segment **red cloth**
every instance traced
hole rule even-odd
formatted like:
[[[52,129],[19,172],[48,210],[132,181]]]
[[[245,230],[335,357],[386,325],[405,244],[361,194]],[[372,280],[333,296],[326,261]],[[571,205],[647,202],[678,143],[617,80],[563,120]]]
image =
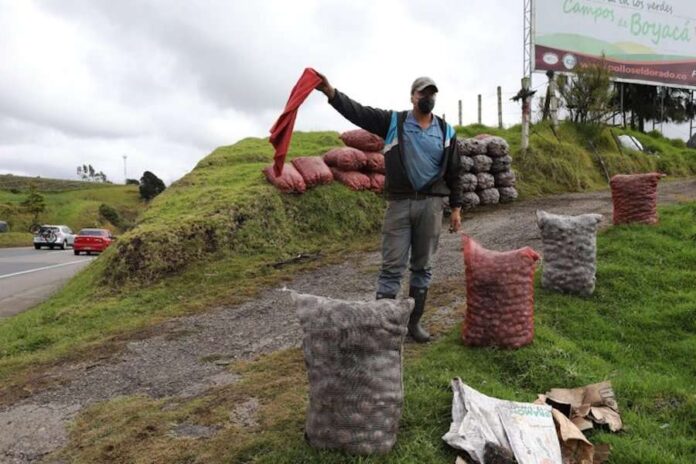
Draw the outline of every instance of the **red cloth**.
[[[281,176],[285,159],[288,150],[297,113],[299,107],[309,95],[322,80],[313,68],[305,68],[304,72],[292,90],[283,112],[270,130],[271,134],[269,141],[274,147],[275,151],[273,168],[276,176]]]

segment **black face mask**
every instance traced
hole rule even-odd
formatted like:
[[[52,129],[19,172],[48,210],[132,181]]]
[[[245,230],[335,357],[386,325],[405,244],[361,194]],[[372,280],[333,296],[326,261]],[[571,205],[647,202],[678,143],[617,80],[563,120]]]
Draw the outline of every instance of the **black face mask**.
[[[423,114],[427,114],[431,113],[434,108],[435,104],[435,99],[431,96],[424,96],[418,100],[417,104],[418,108]]]

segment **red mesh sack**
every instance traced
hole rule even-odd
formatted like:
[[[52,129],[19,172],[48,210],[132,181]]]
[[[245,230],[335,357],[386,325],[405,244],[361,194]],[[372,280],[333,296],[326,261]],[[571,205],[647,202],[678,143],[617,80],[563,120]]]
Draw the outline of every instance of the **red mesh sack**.
[[[333,176],[330,169],[326,164],[322,158],[317,156],[318,157],[301,157],[293,159],[292,163],[302,177],[307,187],[312,187],[316,185],[332,183],[333,179]]]
[[[292,164],[285,164],[281,175],[276,177],[272,165],[263,169],[263,172],[269,182],[278,188],[281,192],[288,193],[296,192],[297,193],[302,193],[306,191],[306,185],[302,176]]]
[[[346,146],[351,147],[368,152],[378,152],[382,150],[384,146],[384,140],[380,137],[365,130],[361,129],[348,131],[343,133],[340,137]]]
[[[658,223],[657,208],[657,186],[660,179],[665,174],[655,173],[623,175],[614,175],[610,182],[612,194],[613,210],[613,225],[633,223],[654,224]]]
[[[324,161],[329,167],[336,168],[343,171],[357,171],[365,168],[367,161],[366,154],[357,149],[349,147],[342,147],[329,150],[323,157]]]
[[[370,190],[374,191],[379,193],[383,191],[384,187],[385,177],[382,173],[372,172],[367,174],[369,178],[371,183]]]
[[[529,247],[503,252],[488,250],[469,237],[464,235],[463,242],[467,296],[467,309],[462,328],[462,339],[465,344],[473,346],[495,346],[509,348],[518,348],[532,342],[534,335],[534,289],[533,278],[539,254]]]
[[[331,168],[334,179],[353,190],[366,190],[371,188],[371,181],[367,174],[356,171],[342,171],[335,168]]]
[[[365,152],[366,160],[366,171],[384,174],[386,173],[385,166],[385,162],[384,155],[379,152]]]

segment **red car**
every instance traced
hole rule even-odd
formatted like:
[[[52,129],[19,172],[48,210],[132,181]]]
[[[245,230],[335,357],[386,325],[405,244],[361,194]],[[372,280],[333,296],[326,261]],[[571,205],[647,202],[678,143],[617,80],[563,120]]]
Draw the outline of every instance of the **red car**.
[[[109,246],[115,238],[108,229],[81,229],[75,238],[73,247],[75,255],[79,255],[81,251],[90,254],[93,252],[101,252]]]

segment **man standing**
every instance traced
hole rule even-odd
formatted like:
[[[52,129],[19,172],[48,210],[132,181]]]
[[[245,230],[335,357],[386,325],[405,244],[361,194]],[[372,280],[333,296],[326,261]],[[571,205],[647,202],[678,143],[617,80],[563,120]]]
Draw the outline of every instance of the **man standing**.
[[[438,88],[433,80],[427,77],[416,78],[411,87],[412,110],[397,112],[362,106],[332,86],[324,75],[318,73],[322,81],[316,88],[327,96],[330,104],[347,119],[358,126],[385,139],[384,151],[386,172],[384,190],[388,205],[384,220],[382,243],[382,265],[378,281],[377,298],[396,298],[410,257],[410,295],[416,302],[408,324],[409,334],[418,342],[426,342],[431,337],[420,325],[431,277],[431,266],[441,232],[444,198],[448,197],[452,209],[450,231],[457,232],[461,226],[460,208],[462,203],[462,192],[460,176],[460,159],[456,149],[456,135],[452,127],[433,113]]]

